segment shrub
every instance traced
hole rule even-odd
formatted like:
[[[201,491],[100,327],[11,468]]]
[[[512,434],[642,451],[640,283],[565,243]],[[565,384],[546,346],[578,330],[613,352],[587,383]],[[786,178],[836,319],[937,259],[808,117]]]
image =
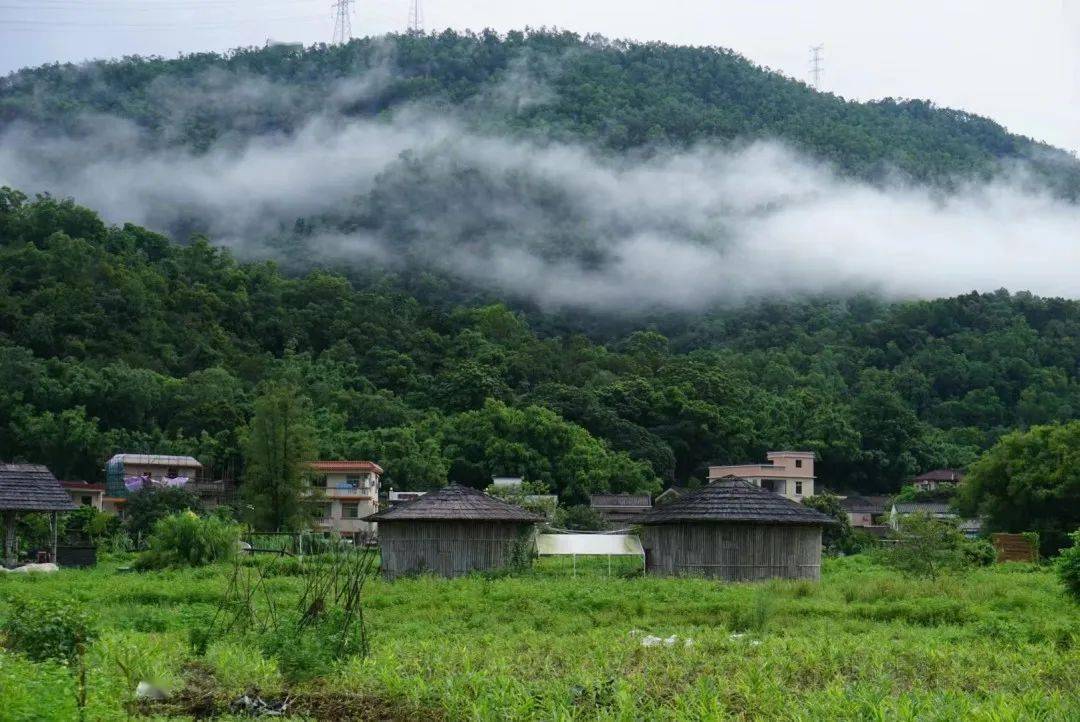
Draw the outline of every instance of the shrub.
[[[200,512],[202,508],[199,498],[192,492],[182,487],[164,487],[150,486],[139,490],[129,497],[126,506],[126,527],[131,536],[137,539],[143,538],[150,534],[160,519],[186,511]]]
[[[3,633],[6,646],[11,650],[21,652],[33,661],[55,660],[67,664],[74,662],[83,651],[86,644],[97,636],[93,617],[83,606],[72,600],[37,599],[16,601],[8,618],[0,629]]]
[[[911,514],[903,518],[899,528],[892,536],[893,544],[881,552],[882,560],[887,564],[909,575],[935,578],[941,570],[963,566],[966,561],[962,551],[966,541],[955,524],[948,521],[936,519],[926,514]]]
[[[202,518],[189,511],[160,519],[156,524],[149,542],[149,550],[139,557],[135,566],[141,569],[158,569],[171,567],[200,566],[232,558],[237,550],[240,534],[240,527],[216,517]]]
[[[557,509],[553,526],[571,530],[584,531],[599,531],[607,528],[607,524],[596,510],[587,505],[578,505]]]
[[[832,494],[822,493],[803,499],[802,504],[833,518],[837,524],[824,528],[822,536],[822,542],[827,552],[832,554],[851,553],[855,550],[852,540],[852,530],[848,516],[841,503],[840,498]]]
[[[1056,562],[1057,573],[1068,594],[1080,604],[1080,528],[1069,535],[1074,545],[1062,551]]]
[[[987,566],[996,562],[997,558],[997,552],[992,543],[988,539],[978,538],[979,539],[966,540],[963,544],[961,550],[964,562],[970,566]]]

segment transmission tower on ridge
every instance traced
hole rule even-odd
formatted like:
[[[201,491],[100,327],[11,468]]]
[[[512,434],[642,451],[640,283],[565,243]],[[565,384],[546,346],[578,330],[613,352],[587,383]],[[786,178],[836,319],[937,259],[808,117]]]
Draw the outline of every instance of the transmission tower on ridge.
[[[335,16],[334,21],[333,44],[344,44],[348,42],[352,39],[351,19],[353,0],[335,0],[333,6]]]
[[[819,88],[821,76],[823,71],[823,61],[822,54],[824,47],[823,43],[810,48],[811,57],[810,62],[810,71],[814,88]]]
[[[408,30],[414,33],[423,33],[423,17],[421,4],[421,0],[410,0],[410,6]]]

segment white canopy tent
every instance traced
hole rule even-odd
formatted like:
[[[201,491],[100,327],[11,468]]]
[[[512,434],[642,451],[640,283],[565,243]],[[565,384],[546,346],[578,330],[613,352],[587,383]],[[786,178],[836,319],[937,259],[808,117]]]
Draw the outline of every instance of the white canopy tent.
[[[637,556],[641,558],[644,571],[645,555],[639,537],[625,534],[539,534],[535,537],[538,556],[569,556],[573,558],[574,571],[576,575],[576,556],[608,556],[610,574],[610,557],[615,556]]]

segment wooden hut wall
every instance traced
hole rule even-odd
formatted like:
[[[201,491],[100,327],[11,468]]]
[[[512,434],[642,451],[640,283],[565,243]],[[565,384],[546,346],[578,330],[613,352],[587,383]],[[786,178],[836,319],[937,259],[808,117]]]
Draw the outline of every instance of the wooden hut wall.
[[[644,527],[642,537],[648,572],[660,575],[698,575],[734,581],[746,581],[773,578],[783,578],[816,580],[820,578],[821,528],[817,526],[749,525],[716,523],[670,523]]]
[[[427,572],[452,577],[465,575],[471,572],[503,568],[508,565],[514,544],[531,532],[532,525],[518,522],[470,521],[410,521],[379,523],[379,541],[383,574],[388,580],[407,574]]]

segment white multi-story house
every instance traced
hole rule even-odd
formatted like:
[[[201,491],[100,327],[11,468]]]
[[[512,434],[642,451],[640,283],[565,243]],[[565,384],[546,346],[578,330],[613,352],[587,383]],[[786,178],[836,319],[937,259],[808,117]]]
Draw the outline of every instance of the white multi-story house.
[[[317,528],[327,531],[335,531],[343,536],[359,541],[363,538],[374,536],[377,524],[362,521],[363,518],[378,511],[379,485],[383,469],[372,461],[316,461],[310,463],[313,487],[317,488],[322,498],[316,503],[321,504],[315,519]]]
[[[810,451],[771,451],[766,453],[767,463],[719,466],[709,466],[708,482],[711,483],[727,476],[735,476],[796,501],[814,495],[815,480],[814,471],[815,453]]]

